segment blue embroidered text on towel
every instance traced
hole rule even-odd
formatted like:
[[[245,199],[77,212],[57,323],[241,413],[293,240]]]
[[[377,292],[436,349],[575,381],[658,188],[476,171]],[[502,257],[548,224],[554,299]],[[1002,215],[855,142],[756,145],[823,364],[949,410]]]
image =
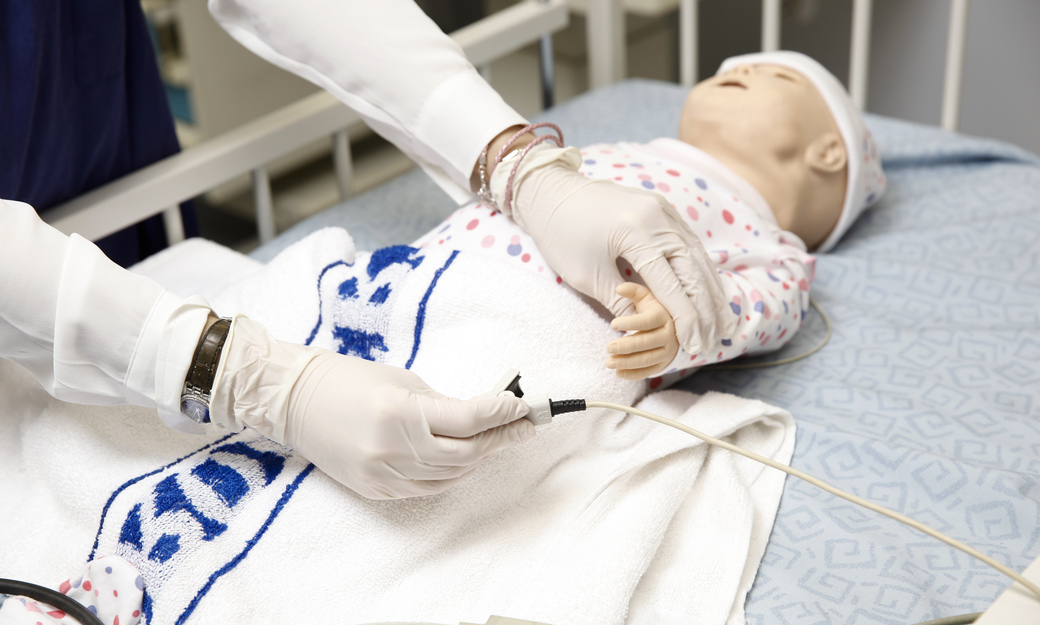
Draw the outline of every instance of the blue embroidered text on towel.
[[[146,622],[186,622],[217,582],[246,558],[313,468],[301,456],[252,432],[223,439],[159,469],[134,478],[115,491],[105,509],[91,558],[98,554],[119,554],[139,569],[146,580],[144,615]],[[440,277],[458,254],[441,250],[429,255],[408,246],[395,246],[360,255],[352,262],[337,260],[328,263],[317,276],[318,315],[307,343],[374,361],[408,367],[413,362],[421,343],[427,303]],[[394,309],[408,314],[390,316]],[[178,591],[168,592],[170,586],[180,587]]]
[[[91,559],[97,554],[116,554],[126,559],[138,569],[146,581],[143,609],[145,622],[184,622],[216,583],[246,557],[314,467],[282,446],[252,432],[222,439],[164,467],[128,481],[115,492],[106,506]],[[192,586],[177,592],[163,592],[168,586]]]
[[[410,367],[420,346],[427,302],[440,276],[451,264],[457,254],[440,251],[427,261],[426,252],[406,246],[394,246],[359,255],[355,263],[337,261],[329,264],[320,272],[317,282],[319,298],[319,315],[307,343],[377,362]],[[416,311],[412,328],[389,327],[391,318],[386,311],[396,308]]]

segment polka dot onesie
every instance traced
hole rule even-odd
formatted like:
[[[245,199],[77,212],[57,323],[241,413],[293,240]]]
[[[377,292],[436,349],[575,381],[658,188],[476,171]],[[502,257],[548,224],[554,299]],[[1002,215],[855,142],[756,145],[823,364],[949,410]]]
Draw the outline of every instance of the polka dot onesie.
[[[647,144],[597,144],[582,150],[583,164],[580,172],[587,177],[657,192],[665,198],[695,232],[717,267],[730,309],[738,322],[735,335],[710,345],[695,355],[682,350],[665,371],[668,373],[776,349],[787,343],[803,322],[807,311],[815,260],[798,236],[780,229],[770,208],[755,188],[702,150],[673,139],[658,139]],[[444,246],[506,260],[562,284],[562,279],[549,267],[529,236],[509,218],[476,202],[460,208],[442,224],[416,241],[413,246]]]
[[[125,560],[117,556],[105,556],[89,563],[81,575],[63,582],[59,587],[58,591],[79,603],[106,625],[136,625],[142,621],[144,584],[143,579],[135,568]],[[78,622],[64,612],[44,603],[25,597],[12,597],[0,603],[0,625],[73,625]]]

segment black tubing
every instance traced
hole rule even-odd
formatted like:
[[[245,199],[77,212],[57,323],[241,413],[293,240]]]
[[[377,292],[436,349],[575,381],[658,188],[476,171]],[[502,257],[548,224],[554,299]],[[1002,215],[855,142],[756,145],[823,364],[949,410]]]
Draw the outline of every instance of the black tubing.
[[[49,605],[75,619],[82,625],[103,625],[102,621],[84,606],[66,595],[51,589],[26,582],[0,578],[0,593],[15,596],[25,596],[45,604]]]

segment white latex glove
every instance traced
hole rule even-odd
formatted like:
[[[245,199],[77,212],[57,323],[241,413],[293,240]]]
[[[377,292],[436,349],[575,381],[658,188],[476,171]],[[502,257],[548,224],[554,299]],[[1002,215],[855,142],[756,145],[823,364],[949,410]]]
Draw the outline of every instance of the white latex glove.
[[[443,491],[465,477],[489,455],[534,436],[535,426],[521,417],[527,413],[527,404],[514,397],[481,397],[463,401],[436,393],[413,372],[315,348],[277,341],[259,323],[238,316],[226,341],[214,386],[211,404],[211,421],[232,429],[248,426],[281,443],[291,446],[333,478],[367,498],[387,499],[434,494]]]
[[[673,318],[680,344],[691,355],[713,346],[719,338],[729,338],[735,331],[735,318],[730,312],[716,268],[699,239],[661,195],[618,185],[608,181],[591,181],[577,172],[582,157],[576,148],[533,150],[521,163],[513,185],[512,217],[533,239],[554,270],[573,288],[601,302],[616,318],[636,312],[630,300],[618,294],[617,287],[626,281],[617,269],[617,258],[626,259]],[[505,189],[502,180],[511,168],[507,162],[495,170],[492,190]]]

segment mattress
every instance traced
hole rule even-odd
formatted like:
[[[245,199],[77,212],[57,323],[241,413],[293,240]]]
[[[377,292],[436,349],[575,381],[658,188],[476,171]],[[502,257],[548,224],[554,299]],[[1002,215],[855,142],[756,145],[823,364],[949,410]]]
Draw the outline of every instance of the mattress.
[[[1008,144],[945,132],[936,128],[868,115],[867,122],[878,142],[891,186],[886,196],[857,223],[833,252],[819,256],[813,295],[833,323],[833,338],[821,352],[792,364],[753,370],[702,370],[680,384],[693,392],[720,390],[782,406],[794,413],[799,429],[793,465],[856,494],[923,521],[1021,571],[1040,552],[1040,158]],[[930,538],[788,477],[776,524],[746,610],[751,623],[909,623],[985,609],[1009,583],[1001,574]],[[453,211],[456,206],[420,171],[416,170],[299,224],[251,254],[264,261],[312,231],[331,224],[349,229],[361,250],[414,240]],[[642,141],[674,135],[686,90],[671,84],[632,79],[570,100],[541,116],[562,126],[567,143],[580,146],[605,141]],[[772,359],[803,353],[825,334],[822,319],[813,312],[795,339]]]

